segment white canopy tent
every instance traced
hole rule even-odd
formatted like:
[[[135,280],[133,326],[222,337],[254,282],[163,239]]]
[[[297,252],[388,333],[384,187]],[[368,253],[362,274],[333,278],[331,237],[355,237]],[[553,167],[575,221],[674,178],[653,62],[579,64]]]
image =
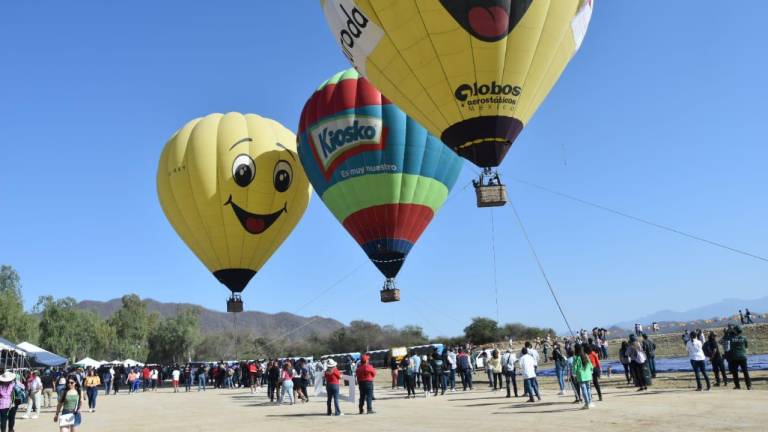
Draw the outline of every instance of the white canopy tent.
[[[136,366],[144,366],[144,364],[135,360],[129,359],[127,359],[122,362],[125,367]]]
[[[0,338],[0,363],[4,369],[13,369],[23,367],[25,364],[27,354],[24,350],[19,348],[11,342],[3,338]]]
[[[101,362],[99,362],[89,357],[87,357],[75,363],[77,365],[88,367],[97,368],[101,366]]]

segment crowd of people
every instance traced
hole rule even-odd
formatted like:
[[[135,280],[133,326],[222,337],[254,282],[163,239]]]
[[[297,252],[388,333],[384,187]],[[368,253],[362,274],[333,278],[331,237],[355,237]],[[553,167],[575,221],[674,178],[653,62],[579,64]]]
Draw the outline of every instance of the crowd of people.
[[[718,341],[715,333],[710,331],[705,340],[704,332],[700,329],[682,335],[694,374],[698,391],[704,390],[708,391],[712,388],[706,369],[705,360],[709,359],[715,378],[715,386],[728,385],[728,378],[724,367],[727,362],[735,389],[741,389],[740,371],[747,389],[752,390],[752,383],[748,372],[747,361],[748,340],[743,334],[743,328],[739,325],[729,324],[724,331],[722,338]],[[702,378],[706,386],[705,390],[702,385]]]
[[[130,395],[142,392],[153,392],[170,383],[173,392],[206,391],[210,389],[250,389],[251,394],[265,390],[268,402],[278,405],[309,401],[310,396],[325,391],[327,415],[343,415],[339,406],[340,388],[346,375],[350,385],[358,384],[359,392],[359,413],[373,414],[375,370],[368,355],[362,355],[356,362],[350,357],[343,367],[330,357],[322,362],[309,358],[288,358],[253,361],[132,366],[122,365],[103,365],[97,368],[76,367],[18,371],[0,371],[0,432],[13,432],[18,408],[25,405],[24,419],[38,419],[42,408],[56,408],[56,417],[64,431],[75,431],[81,420],[80,411],[96,412],[99,391],[106,395],[117,395],[122,389]],[[594,408],[593,392],[598,402],[604,398],[600,382],[604,368],[601,362],[607,359],[607,331],[595,327],[591,333],[583,330],[574,336],[560,339],[549,337],[525,342],[521,350],[494,347],[478,351],[460,347],[450,347],[425,354],[412,350],[401,357],[388,359],[392,389],[405,389],[405,398],[416,398],[420,392],[425,397],[433,397],[460,390],[471,391],[475,388],[474,372],[484,368],[491,391],[506,391],[506,398],[525,396],[532,403],[542,400],[537,377],[540,363],[552,361],[560,396],[572,392],[575,404],[582,404],[584,409]],[[684,333],[682,338],[687,350],[698,391],[710,391],[711,385],[705,362],[710,361],[715,380],[714,386],[728,385],[727,365],[735,389],[740,389],[742,376],[747,389],[752,389],[747,363],[748,342],[740,325],[729,325],[719,339],[713,331],[706,335],[700,329]],[[623,366],[626,383],[636,386],[638,391],[646,391],[656,377],[656,344],[646,333],[632,334],[622,342],[618,352],[619,363]],[[523,380],[518,387],[517,376]],[[610,366],[604,370],[610,374]]]

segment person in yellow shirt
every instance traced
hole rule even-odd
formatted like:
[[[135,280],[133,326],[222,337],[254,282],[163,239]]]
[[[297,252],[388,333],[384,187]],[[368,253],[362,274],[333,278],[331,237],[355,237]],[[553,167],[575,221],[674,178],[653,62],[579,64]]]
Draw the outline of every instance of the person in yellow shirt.
[[[95,412],[96,406],[96,401],[98,393],[98,389],[101,384],[101,380],[95,372],[93,368],[89,368],[84,381],[84,385],[86,389],[86,392],[88,399],[89,412]]]

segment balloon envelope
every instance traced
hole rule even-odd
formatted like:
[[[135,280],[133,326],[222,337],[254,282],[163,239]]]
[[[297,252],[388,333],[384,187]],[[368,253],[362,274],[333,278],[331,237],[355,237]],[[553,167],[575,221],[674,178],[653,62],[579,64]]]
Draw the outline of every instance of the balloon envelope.
[[[583,40],[591,17],[592,0],[417,0],[385,1],[363,0],[321,0],[327,22],[344,53],[360,72],[403,110],[461,155],[481,167],[497,167],[514,141],[552,87]]]
[[[310,181],[325,204],[364,250],[371,260],[387,278],[395,277],[412,247],[444,202],[456,181],[463,161],[414,120],[407,116],[353,69],[338,73],[321,85],[304,106],[299,126],[298,145],[299,156]]]
[[[173,135],[163,149],[157,172],[157,186],[160,203],[168,220],[185,243],[214,275],[233,292],[240,292],[291,232],[305,211],[311,194],[311,188],[296,155],[295,135],[277,122],[254,114],[229,113],[225,115],[216,113],[191,121]]]

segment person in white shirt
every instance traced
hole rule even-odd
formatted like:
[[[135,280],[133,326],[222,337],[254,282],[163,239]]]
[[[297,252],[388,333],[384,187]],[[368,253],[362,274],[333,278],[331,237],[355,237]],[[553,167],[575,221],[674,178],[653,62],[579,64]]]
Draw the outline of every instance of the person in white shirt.
[[[707,386],[706,390],[710,391],[710,383],[705,366],[705,361],[706,357],[703,351],[703,344],[696,336],[696,332],[690,332],[690,337],[686,344],[686,348],[689,356],[690,362],[694,372],[697,385],[696,391],[702,391],[702,386],[700,378],[700,372],[703,376]]]
[[[539,362],[539,354],[537,350],[533,348],[531,342],[527,341],[526,343],[525,341],[525,348],[527,348],[528,353],[534,358],[535,362],[535,366],[537,369]]]
[[[447,361],[449,366],[449,370],[448,385],[451,392],[455,392],[456,377],[457,361],[457,356],[453,349],[449,347],[447,355]]]
[[[514,396],[518,398],[518,391],[516,379],[515,364],[517,361],[517,357],[515,353],[510,350],[512,349],[507,349],[504,354],[502,354],[501,362],[502,366],[502,371],[505,377],[506,385],[506,397],[509,398],[511,397],[510,388],[510,381],[512,381],[514,392]]]
[[[42,382],[39,376],[33,371],[31,371],[29,377],[26,382],[26,388],[28,395],[27,409],[24,418],[29,419],[34,408],[34,412],[30,418],[37,419],[41,410],[41,406]]]
[[[152,391],[156,391],[158,387],[159,372],[157,368],[154,368],[150,373],[151,387]]]
[[[107,383],[106,384],[108,388],[106,394],[108,395],[111,390],[112,390],[115,377],[115,371],[113,367],[110,367],[109,371],[108,372],[109,378],[109,382]]]
[[[524,381],[524,385],[529,396],[528,402],[535,402],[534,395],[540,402],[541,399],[536,378],[536,372],[535,368],[536,362],[533,356],[529,352],[528,347],[522,349],[522,355],[519,361],[521,371]]]
[[[172,382],[174,393],[177,393],[179,390],[179,384],[180,374],[181,374],[179,369],[177,365],[172,372]]]

